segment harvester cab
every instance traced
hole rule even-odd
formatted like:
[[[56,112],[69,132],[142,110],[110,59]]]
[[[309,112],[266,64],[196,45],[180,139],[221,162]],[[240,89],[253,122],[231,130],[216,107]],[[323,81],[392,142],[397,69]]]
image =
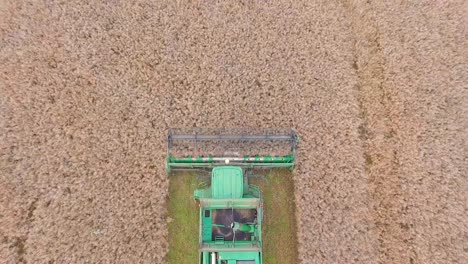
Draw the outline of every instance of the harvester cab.
[[[255,169],[286,168],[294,169],[295,151],[299,136],[292,130],[286,129],[255,130],[251,129],[193,129],[189,130],[171,129],[168,136],[168,154],[166,168],[168,172],[179,170],[207,170],[211,172],[210,183],[207,187],[195,190],[194,199],[199,203],[199,264],[262,264],[262,245],[263,201],[261,192],[259,187],[249,182],[249,171]]]

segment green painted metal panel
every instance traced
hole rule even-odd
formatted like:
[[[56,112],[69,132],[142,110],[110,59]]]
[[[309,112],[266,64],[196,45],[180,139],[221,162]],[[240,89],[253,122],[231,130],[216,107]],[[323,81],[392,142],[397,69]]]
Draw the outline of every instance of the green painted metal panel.
[[[294,168],[295,153],[290,155],[282,156],[245,156],[239,160],[231,160],[229,164],[231,166],[236,166],[244,168],[279,168],[284,167],[292,169]],[[166,168],[167,172],[171,172],[173,168],[174,169],[201,168],[210,168],[222,166],[226,166],[225,160],[215,162],[211,155],[208,157],[189,157],[178,158],[171,156],[168,157],[166,163]]]
[[[202,243],[200,247],[200,251],[205,252],[260,252],[261,250],[261,246],[263,244],[257,241],[236,241],[235,244],[231,241],[226,241],[225,240],[223,244],[217,244],[217,242],[215,241],[208,241],[210,242],[206,242]]]
[[[202,211],[202,226],[203,224],[202,233],[202,237],[203,241],[211,241],[212,237],[212,211],[208,209],[201,209]]]
[[[201,264],[210,264],[210,253],[208,252],[202,252],[202,260]]]
[[[285,163],[281,162],[275,163],[264,163],[260,162],[250,163],[236,163],[232,162],[229,164],[244,168],[289,168],[290,170],[294,169],[294,163]],[[224,164],[220,163],[167,163],[166,166],[167,171],[170,172],[174,169],[184,169],[191,168],[189,169],[200,168],[207,168],[220,167],[225,166]]]
[[[217,167],[212,170],[212,180],[211,185],[212,193],[212,197],[216,199],[233,199],[242,198],[244,188],[243,186],[244,182],[243,178],[242,169],[238,167],[228,166],[224,166],[222,167]]]
[[[263,156],[255,155],[257,156],[244,156],[241,161],[244,163],[253,162],[257,162],[272,163],[276,162],[281,163],[293,163],[295,158],[293,153],[292,155],[278,156],[273,156],[269,155]],[[215,162],[214,157],[211,155],[207,157],[200,156],[196,157],[188,156],[179,158],[171,156],[168,156],[167,161],[169,163],[211,163]]]
[[[260,253],[258,252],[220,252],[219,255],[219,259],[222,260],[228,260],[228,264],[232,263],[237,264],[239,260],[241,264],[243,260],[244,261],[252,261],[256,264],[260,263]]]

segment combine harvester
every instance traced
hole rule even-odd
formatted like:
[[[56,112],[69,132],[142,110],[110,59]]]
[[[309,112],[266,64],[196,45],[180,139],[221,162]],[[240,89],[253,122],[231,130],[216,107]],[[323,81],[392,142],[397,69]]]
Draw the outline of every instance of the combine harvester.
[[[168,137],[168,154],[166,168],[168,172],[179,170],[206,170],[210,172],[210,183],[206,188],[195,190],[194,197],[200,207],[199,220],[199,264],[262,264],[262,238],[263,204],[262,195],[259,187],[249,183],[249,179],[253,174],[253,169],[294,168],[295,152],[299,137],[292,129],[272,129],[266,130],[244,129],[194,129],[190,130],[170,129]]]

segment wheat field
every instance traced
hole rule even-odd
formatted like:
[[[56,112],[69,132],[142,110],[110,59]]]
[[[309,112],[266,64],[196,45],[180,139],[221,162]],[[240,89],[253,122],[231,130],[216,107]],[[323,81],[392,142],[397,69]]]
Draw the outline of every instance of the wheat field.
[[[466,1],[425,1],[246,1],[38,1],[4,0],[0,2],[0,263],[165,263],[168,249],[167,210],[169,181],[164,169],[167,130],[171,127],[291,127],[299,133],[298,164],[293,174],[297,222],[302,228],[298,236],[298,259],[303,263],[464,263],[467,258],[467,174],[468,102]]]

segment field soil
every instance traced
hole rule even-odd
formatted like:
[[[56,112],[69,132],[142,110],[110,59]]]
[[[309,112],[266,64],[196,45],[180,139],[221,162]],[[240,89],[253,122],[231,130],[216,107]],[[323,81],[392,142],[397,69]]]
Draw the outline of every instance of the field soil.
[[[298,259],[303,263],[465,263],[467,258],[468,216],[467,148],[468,129],[467,24],[467,1],[327,1],[220,2],[164,1],[37,1],[5,0],[0,2],[0,263],[165,263],[168,251],[168,204],[169,182],[164,169],[167,130],[171,127],[293,127],[301,136],[296,169],[293,173],[297,222]]]

